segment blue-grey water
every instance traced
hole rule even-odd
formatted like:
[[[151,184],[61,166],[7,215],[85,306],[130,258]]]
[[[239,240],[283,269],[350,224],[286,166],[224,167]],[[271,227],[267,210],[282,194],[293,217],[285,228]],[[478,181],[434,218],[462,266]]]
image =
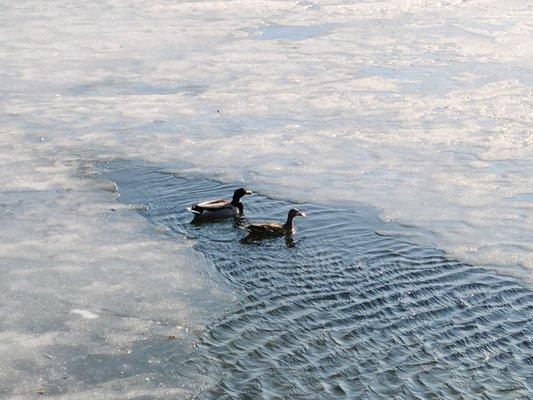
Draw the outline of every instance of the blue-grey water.
[[[257,194],[246,198],[245,218],[195,224],[184,210],[187,205],[196,200],[229,196],[238,183],[223,184],[198,175],[193,178],[170,172],[164,168],[137,162],[122,161],[102,165],[103,177],[117,183],[120,201],[140,205],[139,212],[168,235],[190,238],[196,251],[210,260],[214,274],[220,275],[237,294],[238,304],[226,312],[212,315],[205,331],[198,336],[193,350],[185,356],[176,342],[166,341],[145,345],[134,358],[157,360],[144,368],[155,371],[165,385],[187,382],[201,399],[327,399],[335,398],[368,399],[528,399],[533,398],[533,292],[519,279],[498,274],[488,268],[473,266],[449,259],[441,252],[411,239],[406,228],[380,222],[371,209],[363,207],[348,209],[336,205],[298,204]],[[292,241],[276,239],[250,244],[240,242],[247,232],[243,228],[250,220],[265,219],[284,220],[287,210],[295,206],[309,215],[297,221],[298,230]]]

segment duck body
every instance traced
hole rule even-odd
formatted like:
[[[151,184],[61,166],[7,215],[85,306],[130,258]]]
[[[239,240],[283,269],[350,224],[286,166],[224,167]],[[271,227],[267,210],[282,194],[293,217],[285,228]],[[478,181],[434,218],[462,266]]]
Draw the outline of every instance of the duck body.
[[[283,224],[275,222],[267,222],[256,224],[251,224],[247,226],[249,232],[249,236],[253,238],[267,238],[284,236],[288,236],[292,235],[295,231],[294,223],[293,221],[294,217],[299,216],[305,217],[305,214],[295,209],[291,209],[288,214],[287,221]]]
[[[235,191],[232,200],[218,199],[205,201],[194,204],[187,208],[188,212],[194,213],[196,218],[200,216],[204,217],[221,218],[242,215],[244,208],[244,204],[239,200],[245,195],[252,194],[252,192],[242,188]]]
[[[289,231],[285,226],[279,223],[273,222],[266,222],[259,224],[250,224],[247,228],[251,235],[261,236],[268,237],[275,237],[279,236],[288,235],[294,233],[294,230]]]
[[[198,203],[191,206],[186,209],[191,212],[197,216],[204,215],[202,216],[223,217],[227,217],[239,215],[243,212],[243,206],[240,202],[236,205],[232,204],[230,200],[219,199],[217,200],[211,200]]]

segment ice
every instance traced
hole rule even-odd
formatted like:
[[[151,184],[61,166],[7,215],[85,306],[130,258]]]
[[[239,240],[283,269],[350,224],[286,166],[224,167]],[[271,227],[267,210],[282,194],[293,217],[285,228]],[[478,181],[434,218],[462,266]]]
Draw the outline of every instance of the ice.
[[[175,398],[179,391],[183,397],[189,392],[178,381],[169,386],[182,388],[167,390],[161,374],[140,360],[145,352],[163,351],[168,343],[183,354],[187,353],[208,319],[232,303],[233,295],[211,275],[206,262],[192,250],[188,241],[174,239],[149,225],[136,211],[143,205],[122,205],[116,201],[115,184],[90,178],[95,174],[92,164],[80,165],[79,160],[51,159],[23,144],[27,138],[5,135],[11,141],[1,143],[1,154],[10,161],[2,163],[0,199],[0,344],[0,398],[32,398],[40,394],[60,398],[136,398],[150,392],[163,398]]]
[[[336,202],[346,207],[360,202],[377,207],[383,219],[418,227],[435,245],[453,256],[474,264],[533,268],[532,201],[533,188],[532,77],[533,45],[531,27],[533,8],[521,0],[460,1],[410,0],[330,2],[272,1],[150,1],[141,3],[107,0],[100,2],[5,2],[0,15],[0,102],[0,249],[2,344],[0,375],[4,387],[26,380],[33,384],[16,388],[21,396],[41,390],[31,371],[47,371],[59,380],[61,373],[52,368],[56,355],[69,350],[78,355],[93,347],[112,353],[119,344],[125,348],[147,336],[166,335],[170,328],[156,323],[163,320],[174,326],[196,325],[187,321],[196,303],[184,299],[200,290],[218,296],[211,280],[187,275],[197,259],[187,244],[156,236],[134,211],[116,205],[112,186],[97,186],[78,172],[81,165],[100,159],[133,158],[175,166],[181,172],[244,182],[253,189],[286,199]],[[140,373],[127,379],[142,392]],[[50,359],[40,356],[50,347]]]
[[[98,314],[96,314],[88,310],[73,309],[72,311],[71,309],[71,313],[77,314],[87,319],[93,319],[98,318]]]
[[[186,165],[192,170],[230,180],[244,180],[268,193],[296,199],[366,203],[378,207],[384,220],[393,220],[425,229],[435,244],[452,255],[476,264],[519,265],[532,268],[531,201],[517,200],[533,192],[531,120],[531,8],[520,1],[395,1],[381,2],[153,2],[138,4],[111,1],[74,7],[61,2],[47,4],[15,3],[5,6],[1,74],[6,82],[2,90],[4,135],[12,135],[15,128],[26,136],[23,146],[42,147],[56,154],[107,155]],[[19,176],[20,184],[42,185],[38,176],[27,172]],[[7,161],[23,169],[29,168],[25,160],[11,160]],[[3,185],[14,185],[11,175]]]

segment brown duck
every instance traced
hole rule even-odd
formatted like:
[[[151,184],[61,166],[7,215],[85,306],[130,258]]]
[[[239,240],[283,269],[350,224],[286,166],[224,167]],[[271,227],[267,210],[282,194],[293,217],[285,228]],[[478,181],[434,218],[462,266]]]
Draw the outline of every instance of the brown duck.
[[[249,236],[256,238],[261,238],[285,236],[289,236],[293,234],[295,230],[293,219],[297,216],[305,217],[305,214],[296,209],[291,209],[288,214],[287,221],[283,224],[275,222],[266,222],[258,224],[251,224],[247,226],[249,232]]]

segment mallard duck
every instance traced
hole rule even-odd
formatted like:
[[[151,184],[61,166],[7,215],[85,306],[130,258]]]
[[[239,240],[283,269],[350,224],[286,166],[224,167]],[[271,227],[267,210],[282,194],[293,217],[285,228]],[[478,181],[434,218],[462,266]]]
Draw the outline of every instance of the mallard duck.
[[[305,214],[296,209],[291,209],[288,214],[287,221],[283,224],[275,222],[266,222],[258,224],[251,224],[247,226],[249,232],[249,236],[254,238],[271,237],[288,236],[294,233],[295,229],[293,220],[296,216],[300,216],[305,217]]]
[[[232,200],[221,199],[204,201],[190,206],[186,209],[197,216],[216,217],[227,217],[239,215],[243,213],[243,205],[240,200],[243,196],[252,194],[252,192],[243,188],[239,188],[234,192]]]

